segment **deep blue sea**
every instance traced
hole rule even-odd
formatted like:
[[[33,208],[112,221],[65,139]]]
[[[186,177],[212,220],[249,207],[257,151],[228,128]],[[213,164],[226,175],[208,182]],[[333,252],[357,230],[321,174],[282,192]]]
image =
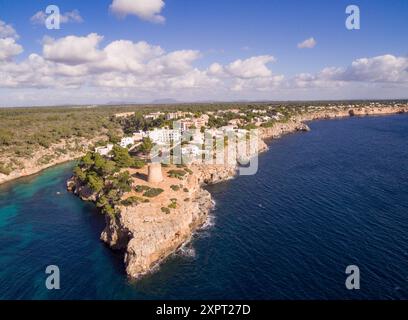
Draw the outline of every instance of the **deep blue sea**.
[[[311,122],[312,132],[289,135],[270,143],[270,151],[260,156],[258,173],[253,176],[244,176],[208,188],[216,202],[216,209],[212,214],[212,226],[199,232],[184,252],[172,256],[152,274],[135,283],[129,282],[125,274],[121,254],[115,253],[98,240],[104,225],[104,219],[91,204],[83,202],[65,190],[65,181],[70,175],[73,163],[58,166],[45,171],[40,174],[0,186],[0,299],[408,299],[408,115],[356,118]],[[61,273],[61,289],[50,291],[45,288],[46,265],[58,265]],[[356,265],[360,268],[361,290],[348,291],[345,286],[347,265]]]

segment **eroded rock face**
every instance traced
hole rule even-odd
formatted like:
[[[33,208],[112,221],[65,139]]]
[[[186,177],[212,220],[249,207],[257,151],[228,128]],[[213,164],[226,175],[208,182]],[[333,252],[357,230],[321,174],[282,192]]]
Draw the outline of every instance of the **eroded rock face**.
[[[117,250],[124,250],[127,248],[129,240],[132,236],[131,232],[125,227],[127,226],[122,225],[120,217],[121,216],[117,217],[105,216],[106,224],[105,228],[101,234],[101,240],[108,244],[112,249]]]
[[[96,195],[88,186],[84,185],[83,185],[77,180],[73,177],[67,181],[67,190],[73,193],[85,201],[96,201]]]
[[[120,216],[120,225],[119,229],[128,228],[130,236],[127,246],[124,260],[126,267],[127,274],[133,278],[137,278],[151,271],[154,266],[162,261],[179,248],[185,243],[191,240],[193,233],[205,223],[209,213],[213,206],[210,194],[204,190],[198,190],[191,201],[180,204],[180,207],[174,210],[169,214],[158,212],[154,206],[148,205],[139,207],[136,212],[133,208],[123,210]]]

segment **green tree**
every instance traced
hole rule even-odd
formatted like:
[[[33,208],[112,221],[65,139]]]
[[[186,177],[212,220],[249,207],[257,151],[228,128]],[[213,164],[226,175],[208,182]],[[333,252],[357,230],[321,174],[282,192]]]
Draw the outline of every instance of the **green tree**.
[[[110,143],[115,144],[119,143],[121,140],[120,136],[114,132],[110,131],[107,134]]]
[[[86,173],[78,166],[76,166],[73,171],[75,177],[77,177],[80,181],[81,182],[85,182],[86,180]]]
[[[153,143],[151,139],[149,138],[144,138],[142,143],[140,147],[139,146],[139,151],[143,152],[145,154],[149,154],[153,147]]]
[[[97,193],[98,193],[103,190],[104,184],[104,180],[100,177],[94,172],[90,172],[87,177],[88,185],[91,189],[93,191]]]
[[[81,158],[79,166],[82,168],[88,169],[89,168],[94,165],[93,153],[89,152],[85,155],[85,156]]]
[[[102,156],[98,154],[95,154],[94,159],[94,166],[99,175],[105,177],[111,175],[117,171],[116,165],[114,161],[108,160],[106,159]]]
[[[134,162],[131,167],[131,168],[140,169],[144,167],[146,163],[145,162],[145,161],[139,158],[135,158],[134,161]]]
[[[129,154],[128,149],[115,145],[113,148],[112,152],[113,156],[113,160],[118,168],[125,168],[130,167],[134,164],[134,160]]]
[[[119,173],[117,176],[116,175],[112,181],[112,187],[116,189],[117,189],[120,194],[131,191],[131,186],[132,180],[128,171],[127,171]]]

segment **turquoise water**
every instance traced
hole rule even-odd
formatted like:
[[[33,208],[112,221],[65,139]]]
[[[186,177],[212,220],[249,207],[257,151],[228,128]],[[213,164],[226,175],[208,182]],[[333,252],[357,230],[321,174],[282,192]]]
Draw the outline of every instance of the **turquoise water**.
[[[217,203],[212,226],[199,232],[187,250],[171,257],[156,272],[136,283],[129,282],[125,274],[121,254],[113,252],[98,240],[105,221],[91,204],[83,202],[65,190],[65,181],[69,177],[73,164],[65,164],[45,171],[40,174],[0,186],[0,299],[272,299],[408,299],[408,180],[407,161],[408,115],[397,115],[386,117],[354,118],[342,120],[319,121],[311,123],[312,132],[286,136],[270,143],[270,151],[261,155],[259,172],[253,176],[242,177],[209,188]],[[361,273],[361,291],[348,291],[345,287],[345,267],[352,264],[359,265]],[[61,272],[61,290],[51,292],[45,288],[46,265],[58,265]]]

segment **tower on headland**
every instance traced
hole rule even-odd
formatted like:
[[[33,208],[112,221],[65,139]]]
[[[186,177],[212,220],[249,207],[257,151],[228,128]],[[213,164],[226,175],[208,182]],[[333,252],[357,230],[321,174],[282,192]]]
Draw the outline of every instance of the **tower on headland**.
[[[163,177],[162,172],[161,163],[150,163],[148,167],[148,182],[151,183],[159,183],[163,181]]]

